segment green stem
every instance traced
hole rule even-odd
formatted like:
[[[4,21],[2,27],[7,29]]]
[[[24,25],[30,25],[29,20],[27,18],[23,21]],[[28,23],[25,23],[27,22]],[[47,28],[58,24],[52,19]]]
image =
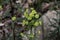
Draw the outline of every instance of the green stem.
[[[13,34],[13,40],[15,40],[15,31],[14,22],[12,22],[12,26]]]

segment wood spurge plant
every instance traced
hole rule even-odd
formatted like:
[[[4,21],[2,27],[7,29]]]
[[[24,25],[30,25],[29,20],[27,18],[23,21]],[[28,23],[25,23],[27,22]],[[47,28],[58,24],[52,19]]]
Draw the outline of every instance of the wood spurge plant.
[[[23,26],[26,26],[27,29],[31,30],[31,31],[28,37],[30,38],[29,40],[33,40],[33,39],[35,40],[34,38],[35,37],[34,34],[32,33],[33,28],[35,29],[37,26],[42,25],[42,21],[40,20],[40,16],[42,16],[38,12],[36,12],[36,10],[34,10],[34,8],[31,8],[30,10],[29,9],[26,9],[26,11],[25,11],[23,16],[24,16],[24,20],[22,21],[22,24]],[[40,30],[39,33],[40,33]],[[30,37],[32,37],[30,38]],[[30,11],[31,10],[31,11]],[[30,11],[30,12],[29,11]],[[32,38],[32,39],[31,39]]]

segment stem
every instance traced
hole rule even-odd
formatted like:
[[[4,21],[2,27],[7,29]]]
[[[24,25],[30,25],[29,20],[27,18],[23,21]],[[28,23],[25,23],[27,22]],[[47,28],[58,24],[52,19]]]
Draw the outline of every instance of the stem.
[[[59,12],[57,12],[57,16],[58,20],[57,18],[58,28],[58,39],[60,39],[59,36],[60,38],[60,28],[59,25],[60,27],[59,23],[60,21],[59,20],[59,16],[60,16]]]
[[[13,32],[13,40],[15,40],[15,31],[14,22],[12,22],[12,26]]]
[[[30,33],[31,35],[32,31],[32,27],[29,29],[31,30]],[[33,40],[32,36],[31,38],[30,36],[29,40]]]
[[[44,25],[43,21],[44,21],[42,17],[42,40],[44,40]]]
[[[14,14],[14,10],[15,8],[14,7],[16,0],[10,0],[11,12],[11,16],[15,15]],[[12,26],[13,36],[13,40],[15,40],[15,32],[14,21],[12,22]]]

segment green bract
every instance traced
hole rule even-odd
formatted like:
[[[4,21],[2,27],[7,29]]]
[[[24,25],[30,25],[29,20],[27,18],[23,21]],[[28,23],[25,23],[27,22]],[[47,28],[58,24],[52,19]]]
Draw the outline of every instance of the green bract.
[[[39,22],[37,20],[34,24],[34,26],[39,26]]]
[[[34,14],[30,13],[29,16],[30,17],[34,17]]]
[[[32,10],[32,14],[36,14],[37,12],[34,10]]]
[[[39,21],[39,24],[42,25],[42,21]]]
[[[28,25],[28,21],[24,20],[23,21],[22,25],[25,26],[23,25]]]
[[[22,25],[24,26],[26,21],[24,20],[23,19]]]
[[[26,21],[26,25],[28,25],[28,21]]]
[[[27,19],[28,17],[28,13],[24,12],[24,15]]]
[[[16,20],[16,16],[12,17],[12,20],[15,21]]]
[[[32,20],[32,17],[28,17],[27,20]]]
[[[37,14],[36,13],[35,18],[39,18],[39,14]]]

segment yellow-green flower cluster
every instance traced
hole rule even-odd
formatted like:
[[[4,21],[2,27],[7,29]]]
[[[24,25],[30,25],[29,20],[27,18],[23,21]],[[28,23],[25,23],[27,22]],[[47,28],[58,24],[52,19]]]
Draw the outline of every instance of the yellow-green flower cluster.
[[[27,8],[25,12],[24,11],[24,16],[26,20],[23,20],[22,24],[25,25],[32,24],[30,25],[37,26],[42,25],[42,22],[37,19],[39,19],[40,15],[36,12],[37,11],[33,9],[35,8],[31,8],[31,12],[29,13],[28,14],[29,10]],[[35,20],[36,18],[37,20]]]
[[[36,12],[37,11],[32,8],[30,9],[32,10],[28,15],[28,9],[26,9],[26,11],[24,13],[24,18],[25,16],[28,20],[32,20],[32,18],[39,18],[39,14]]]

